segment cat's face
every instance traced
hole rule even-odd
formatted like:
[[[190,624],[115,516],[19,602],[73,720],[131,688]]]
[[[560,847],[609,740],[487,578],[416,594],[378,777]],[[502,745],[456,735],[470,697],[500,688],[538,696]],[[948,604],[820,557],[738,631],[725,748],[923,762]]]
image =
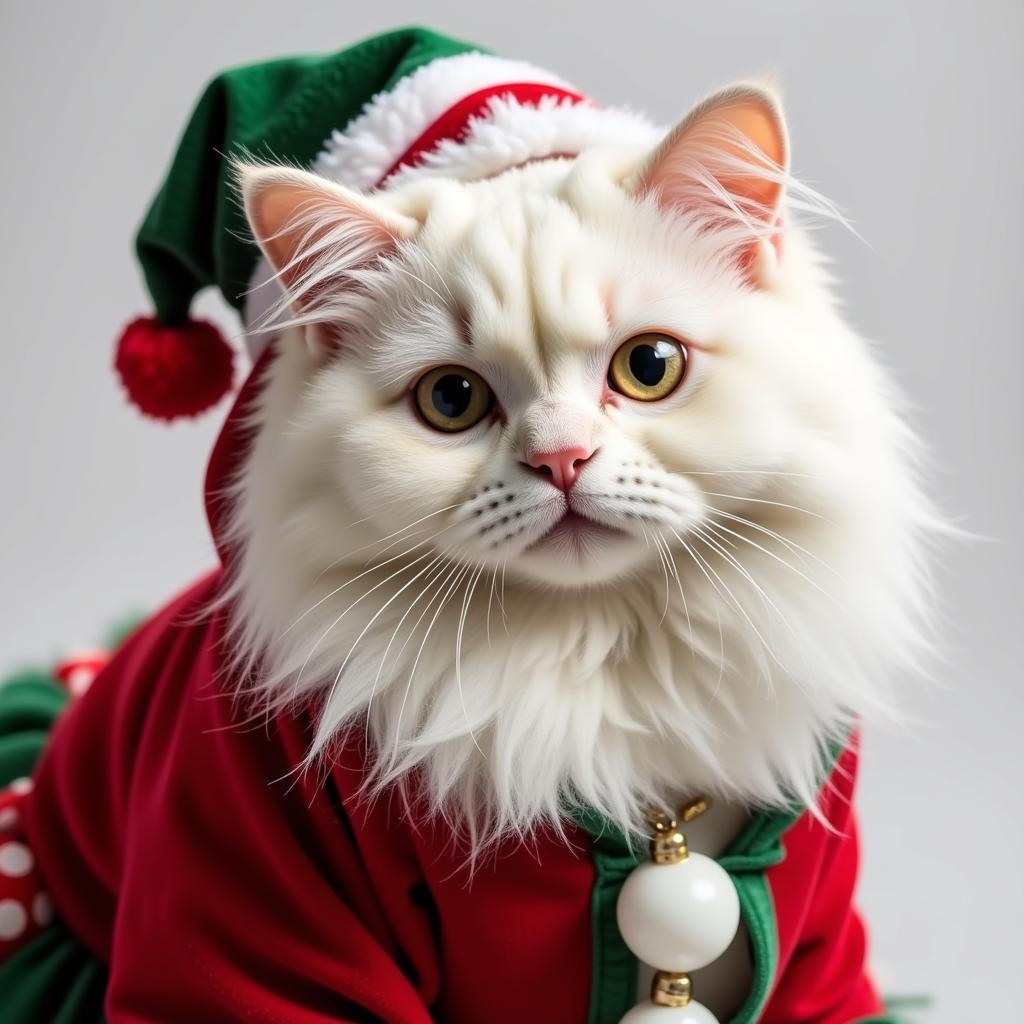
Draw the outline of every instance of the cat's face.
[[[339,454],[333,483],[357,515],[375,523],[381,538],[430,539],[430,547],[460,562],[566,587],[608,582],[628,572],[659,570],[664,545],[677,549],[693,528],[729,499],[708,496],[736,487],[751,494],[751,471],[769,471],[801,461],[798,401],[805,399],[781,368],[798,357],[799,338],[777,337],[768,322],[751,338],[760,298],[741,274],[723,265],[707,241],[665,230],[659,208],[614,192],[600,168],[569,168],[564,163],[516,171],[491,182],[425,189],[433,211],[398,273],[377,275],[365,295],[359,327],[350,328],[313,383],[315,412],[336,434]]]

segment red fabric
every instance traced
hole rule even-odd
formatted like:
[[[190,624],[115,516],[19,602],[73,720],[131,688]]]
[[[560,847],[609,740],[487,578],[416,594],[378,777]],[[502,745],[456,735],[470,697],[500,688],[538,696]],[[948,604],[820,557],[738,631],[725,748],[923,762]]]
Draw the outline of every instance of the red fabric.
[[[227,541],[231,486],[242,469],[254,435],[252,416],[264,385],[269,368],[276,355],[276,339],[272,339],[263,350],[234,400],[219,433],[207,465],[204,485],[206,515],[221,563],[227,565],[231,560],[231,550]]]
[[[786,858],[767,873],[777,915],[780,961],[775,987],[762,1024],[844,1024],[883,1012],[883,1006],[865,969],[866,943],[863,923],[853,903],[859,856],[853,797],[857,763],[856,741],[841,756],[823,793],[822,808],[831,830],[807,813],[783,836]]]
[[[491,100],[497,97],[511,97],[523,105],[537,106],[544,97],[552,97],[561,101],[567,100],[574,104],[585,102],[585,96],[557,86],[530,82],[520,82],[489,86],[467,96],[450,108],[426,129],[391,166],[381,179],[382,184],[401,167],[415,167],[443,140],[461,141],[468,135],[471,120],[485,116]]]
[[[202,615],[221,584],[219,572],[203,581],[144,626],[112,659],[83,697],[60,720],[36,774],[36,790],[24,809],[25,829],[60,912],[74,933],[111,966],[107,1011],[110,1024],[240,1019],[308,1024],[379,1020],[401,1024],[461,1024],[583,1021],[589,996],[591,948],[589,906],[593,875],[585,840],[577,851],[550,837],[479,868],[471,884],[444,826],[409,829],[388,801],[361,807],[353,796],[364,770],[362,750],[350,747],[324,784],[291,773],[306,751],[308,728],[299,716],[245,723],[218,676],[224,612]]]

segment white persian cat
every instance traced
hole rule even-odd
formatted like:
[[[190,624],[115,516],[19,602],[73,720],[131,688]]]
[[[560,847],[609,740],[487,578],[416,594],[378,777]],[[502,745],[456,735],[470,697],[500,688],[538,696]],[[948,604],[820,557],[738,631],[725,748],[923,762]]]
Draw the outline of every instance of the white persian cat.
[[[824,752],[859,716],[888,709],[891,677],[919,655],[928,597],[922,554],[934,517],[914,478],[915,447],[888,379],[866,344],[841,319],[821,260],[791,215],[811,195],[790,179],[786,130],[775,94],[758,84],[719,92],[652,146],[593,146],[577,157],[530,161],[479,181],[420,174],[367,196],[305,171],[263,165],[238,168],[252,232],[278,275],[291,315],[257,413],[258,437],[238,486],[233,538],[241,552],[232,595],[239,656],[261,667],[252,695],[266,708],[323,694],[311,765],[352,730],[366,730],[374,756],[374,787],[415,779],[436,809],[465,824],[477,843],[558,822],[568,806],[585,802],[627,828],[642,829],[642,809],[700,791],[749,807],[815,801]]]

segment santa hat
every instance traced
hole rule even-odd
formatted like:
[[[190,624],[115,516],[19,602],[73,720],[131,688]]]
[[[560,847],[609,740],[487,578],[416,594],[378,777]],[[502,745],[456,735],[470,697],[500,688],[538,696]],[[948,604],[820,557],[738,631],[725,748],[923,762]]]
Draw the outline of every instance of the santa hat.
[[[156,315],[132,320],[119,339],[115,365],[131,400],[146,414],[165,421],[198,414],[215,404],[232,389],[234,352],[212,323],[190,317],[191,300],[205,287],[214,285],[243,318],[253,356],[265,342],[266,314],[280,294],[251,237],[235,189],[231,161],[241,156],[303,166],[362,191],[401,181],[410,174],[437,174],[466,179],[486,176],[531,158],[574,153],[601,141],[650,143],[658,131],[630,111],[597,108],[558,77],[527,64],[498,58],[465,43],[417,27],[383,34],[328,56],[288,58],[230,70],[216,77],[202,95],[182,137],[168,173],[138,233],[135,246]]]
[[[165,420],[202,413],[232,390],[234,354],[214,324],[190,317],[191,301],[200,290],[215,284],[227,302],[240,312],[258,252],[250,242],[242,210],[234,195],[229,162],[232,156],[251,154],[307,165],[317,156],[331,132],[357,115],[367,100],[427,62],[471,49],[468,45],[415,28],[375,37],[337,55],[284,59],[230,70],[216,77],[202,95],[185,130],[168,173],[137,234],[136,251],[156,315],[132,320],[118,341],[115,365],[131,400],[146,414]]]

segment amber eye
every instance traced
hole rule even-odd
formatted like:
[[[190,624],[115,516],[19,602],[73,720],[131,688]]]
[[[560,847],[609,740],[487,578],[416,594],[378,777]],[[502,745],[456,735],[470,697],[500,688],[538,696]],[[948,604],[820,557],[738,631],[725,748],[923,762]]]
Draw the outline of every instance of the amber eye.
[[[632,399],[640,401],[656,401],[664,398],[674,391],[684,376],[687,360],[687,349],[678,341],[670,336],[658,333],[646,333],[631,338],[621,345],[612,358],[608,375],[609,385],[616,391]]]
[[[456,366],[442,366],[429,371],[417,383],[414,394],[417,407],[421,415],[430,426],[445,432],[457,432],[466,430],[480,422],[493,407],[493,397],[490,389],[480,376],[467,368]]]

